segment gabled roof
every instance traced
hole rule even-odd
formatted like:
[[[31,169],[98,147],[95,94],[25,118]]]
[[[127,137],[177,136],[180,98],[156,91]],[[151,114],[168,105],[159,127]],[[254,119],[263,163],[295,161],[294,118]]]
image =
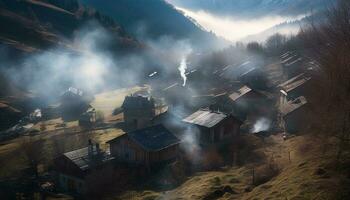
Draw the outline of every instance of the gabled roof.
[[[153,108],[155,107],[154,102],[153,100],[147,97],[141,96],[142,95],[139,95],[135,96],[126,96],[122,105],[122,108],[127,109],[140,109],[149,108]]]
[[[279,87],[283,90],[288,93],[289,92],[303,85],[308,82],[308,81],[312,79],[310,77],[306,77],[304,73],[303,73],[294,77],[279,85]]]
[[[148,151],[158,151],[166,148],[180,143],[180,140],[162,125],[157,125],[150,127],[130,132],[127,133],[122,136],[126,136],[142,147],[144,149]],[[114,139],[107,142],[112,143],[118,140],[122,137],[118,137]]]
[[[69,152],[62,154],[67,158],[82,170],[84,171],[96,166],[98,164],[106,162],[113,159],[109,152],[98,152],[95,145],[92,149],[92,154],[89,155],[89,152],[88,147],[83,148]]]
[[[183,122],[184,122],[201,126],[209,128],[213,127],[219,123],[223,120],[227,118],[228,116],[224,114],[219,112],[215,112],[208,110],[198,110],[196,112],[184,119],[183,118]]]
[[[307,101],[305,97],[302,96],[292,101],[290,101],[285,104],[281,107],[281,112],[283,116],[286,116],[292,113],[303,106],[307,104]]]
[[[80,97],[84,95],[82,94],[84,94],[82,90],[72,87],[68,87],[70,88],[65,92],[64,92],[62,96],[71,95],[73,95],[80,96]]]
[[[229,98],[233,100],[234,101],[235,101],[248,93],[252,91],[252,89],[247,86],[243,86],[243,87],[238,90],[239,91],[233,92],[233,93],[229,95]]]

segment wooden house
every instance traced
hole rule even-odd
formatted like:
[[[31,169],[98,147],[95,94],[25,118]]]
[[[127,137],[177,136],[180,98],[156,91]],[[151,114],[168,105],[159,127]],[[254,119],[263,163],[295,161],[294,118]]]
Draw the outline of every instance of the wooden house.
[[[249,87],[245,85],[236,91],[232,92],[233,93],[228,94],[226,102],[226,109],[231,108],[233,114],[241,119],[245,119],[250,115],[264,115],[267,113],[271,110],[271,102],[268,96]]]
[[[286,77],[290,78],[295,76],[300,73],[302,73],[304,69],[303,70],[304,59],[295,52],[288,52],[286,53],[281,55],[281,62],[283,69],[283,73]]]
[[[23,115],[20,111],[4,103],[0,102],[0,130],[4,130],[9,128],[14,125],[17,124]]]
[[[137,129],[145,127],[149,124],[154,117],[156,113],[155,112],[155,103],[153,98],[146,97],[138,95],[136,96],[131,95],[133,96],[127,96],[124,101],[122,105],[122,107],[124,115],[124,121],[126,126],[130,129]]]
[[[291,101],[289,101],[283,105],[280,109],[282,125],[287,133],[295,133],[303,129],[308,126],[308,114],[307,101],[305,97],[301,96]]]
[[[68,90],[61,95],[61,104],[60,106],[62,117],[65,120],[76,119],[89,108],[89,104],[87,99],[84,95],[84,91],[71,87]]]
[[[71,193],[78,194],[83,194],[87,191],[89,182],[97,180],[90,180],[89,178],[92,174],[103,170],[107,168],[113,159],[109,152],[104,152],[100,149],[98,144],[93,145],[89,139],[89,145],[87,147],[69,152],[65,153],[54,160],[54,170],[56,174],[56,178],[57,184],[61,190]]]
[[[79,121],[79,126],[82,127],[87,128],[91,128],[96,122],[96,111],[93,107],[89,106],[91,107],[84,113],[80,116]]]
[[[143,165],[149,168],[155,167],[164,164],[166,164],[173,161],[177,159],[180,140],[162,125],[156,125],[154,126],[129,132],[116,138],[109,141],[110,149],[111,154],[120,162]]]
[[[239,135],[240,131],[240,127],[242,123],[241,121],[231,115],[227,115],[223,113],[210,110],[201,109],[187,117],[182,121],[188,125],[193,126],[199,129],[199,143],[204,146],[210,145],[214,145],[222,143],[231,141],[235,136]]]
[[[280,104],[281,106],[289,101],[291,101],[301,96],[303,96],[305,95],[309,85],[311,78],[306,75],[303,73],[294,77],[279,85],[278,87],[280,91]]]

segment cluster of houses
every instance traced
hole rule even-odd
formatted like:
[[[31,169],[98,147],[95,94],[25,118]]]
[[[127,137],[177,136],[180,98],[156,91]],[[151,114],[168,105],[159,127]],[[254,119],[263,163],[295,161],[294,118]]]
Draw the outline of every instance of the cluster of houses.
[[[247,68],[248,72],[244,73],[244,69],[238,78],[243,78],[244,83],[239,87],[233,90],[220,91],[206,96],[209,100],[204,103],[208,106],[199,108],[189,112],[177,112],[175,108],[169,107],[168,111],[157,115],[155,101],[152,97],[139,95],[131,95],[126,97],[122,105],[125,126],[129,128],[127,132],[107,142],[110,146],[102,152],[98,144],[93,144],[90,140],[88,147],[63,154],[55,162],[55,169],[59,185],[66,191],[81,193],[87,190],[86,183],[89,174],[106,166],[127,165],[129,169],[140,166],[150,172],[155,169],[173,162],[186,153],[181,149],[187,134],[191,134],[188,129],[197,131],[196,142],[203,149],[214,149],[228,143],[233,143],[239,136],[245,121],[258,119],[260,117],[272,117],[271,111],[278,105],[277,111],[281,125],[286,132],[294,133],[306,126],[307,101],[305,95],[311,79],[306,72],[300,72],[301,68],[299,64],[303,59],[290,52],[281,55],[283,69],[288,80],[278,86],[278,98],[271,97],[268,93],[254,88],[254,81],[260,80],[255,73],[257,69],[248,67],[250,63],[246,63],[239,68]],[[94,110],[89,110],[87,116],[87,121],[92,121]],[[178,85],[172,85],[163,91],[174,89]],[[72,98],[70,95],[64,98]]]
[[[280,120],[285,131],[289,133],[295,133],[299,131],[308,126],[308,112],[309,108],[308,106],[307,95],[310,89],[312,78],[311,80],[310,72],[317,69],[317,64],[313,61],[307,62],[305,58],[303,58],[294,52],[286,52],[280,56],[284,74],[288,79],[288,80],[278,85],[280,95],[279,102]]]
[[[134,167],[138,167],[142,166],[147,171],[151,171],[165,165],[176,161],[183,152],[180,149],[184,132],[178,131],[173,132],[166,128],[167,124],[162,120],[157,121],[161,116],[155,116],[155,104],[153,98],[135,95],[125,97],[123,105],[125,120],[126,125],[130,127],[126,133],[107,142],[109,146],[108,150],[102,151],[97,144],[92,144],[90,140],[88,147],[66,153],[57,158],[55,162],[55,169],[59,186],[66,191],[82,193],[86,190],[86,184],[87,178],[92,171],[101,169],[101,166],[105,166],[122,164]],[[242,122],[232,115],[228,115],[221,112],[208,109],[201,109],[178,121],[183,125],[179,129],[183,127],[194,127],[199,130],[199,134],[198,143],[204,148],[214,148],[223,143],[228,142],[233,140],[239,135]]]

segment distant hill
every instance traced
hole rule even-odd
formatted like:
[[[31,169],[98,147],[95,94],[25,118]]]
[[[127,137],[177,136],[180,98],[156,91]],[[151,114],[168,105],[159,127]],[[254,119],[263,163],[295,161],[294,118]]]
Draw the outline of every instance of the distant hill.
[[[304,28],[308,26],[311,22],[315,24],[321,23],[325,21],[325,16],[323,12],[318,12],[314,14],[303,18],[299,20],[289,21],[282,23],[267,29],[259,33],[253,35],[249,35],[241,39],[240,41],[245,42],[250,42],[254,41],[261,42],[265,42],[266,39],[274,34],[279,33],[289,36],[289,35],[293,35],[297,34],[300,30],[302,28]]]
[[[0,30],[0,47],[4,47],[12,49],[17,52],[32,52],[38,50],[43,50],[49,47],[56,46],[73,50],[70,39],[71,40],[75,32],[81,28],[87,22],[92,20],[97,22],[111,33],[115,38],[115,44],[111,45],[116,50],[123,51],[137,49],[140,45],[136,40],[127,35],[123,29],[110,18],[99,13],[89,8],[80,6],[77,0],[23,0],[19,1],[9,0],[0,0],[0,23],[2,27]]]
[[[102,4],[100,0],[80,0],[87,5],[95,8],[100,11],[100,12],[110,16],[125,28],[127,32],[141,40],[153,39],[157,39],[163,36],[168,36],[177,39],[188,39],[195,47],[204,48],[210,48],[225,45],[226,41],[218,38],[213,34],[202,29],[192,20],[186,17],[167,2],[163,0],[117,0],[119,1],[111,0],[104,0]]]
[[[317,11],[324,8],[336,0],[233,0],[167,0],[167,1],[177,6],[183,7],[188,9],[197,10],[202,10],[210,12],[219,15],[228,15],[238,17],[257,17],[265,15],[276,15],[287,16],[298,15],[306,13],[312,10]]]

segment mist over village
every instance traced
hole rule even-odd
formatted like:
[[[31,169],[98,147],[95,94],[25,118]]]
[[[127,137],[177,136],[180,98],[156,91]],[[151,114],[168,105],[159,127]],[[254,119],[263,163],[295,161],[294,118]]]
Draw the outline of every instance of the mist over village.
[[[276,200],[350,200],[350,1],[346,0],[88,0],[0,0],[0,199],[66,200],[75,199],[140,200]]]

